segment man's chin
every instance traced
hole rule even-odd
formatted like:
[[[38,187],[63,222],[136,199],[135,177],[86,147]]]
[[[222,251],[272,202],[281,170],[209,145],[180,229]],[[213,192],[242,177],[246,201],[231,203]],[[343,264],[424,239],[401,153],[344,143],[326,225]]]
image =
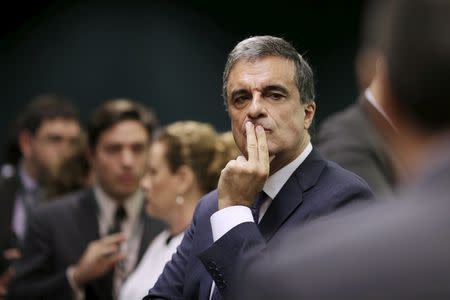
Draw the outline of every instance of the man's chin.
[[[131,196],[137,191],[137,188],[133,188],[135,189],[127,189],[119,190],[114,193],[114,197],[118,199],[116,200],[120,200],[122,201]]]

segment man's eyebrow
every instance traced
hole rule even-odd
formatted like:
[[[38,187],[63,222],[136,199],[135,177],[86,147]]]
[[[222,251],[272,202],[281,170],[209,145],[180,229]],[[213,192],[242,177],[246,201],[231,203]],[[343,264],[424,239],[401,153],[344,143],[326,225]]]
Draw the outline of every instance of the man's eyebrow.
[[[281,85],[275,84],[271,85],[269,85],[263,88],[263,93],[271,92],[276,91],[278,91],[284,94],[289,94],[289,92],[287,88]]]
[[[245,89],[240,89],[232,91],[231,95],[231,99],[233,99],[241,95],[248,94],[249,92]]]

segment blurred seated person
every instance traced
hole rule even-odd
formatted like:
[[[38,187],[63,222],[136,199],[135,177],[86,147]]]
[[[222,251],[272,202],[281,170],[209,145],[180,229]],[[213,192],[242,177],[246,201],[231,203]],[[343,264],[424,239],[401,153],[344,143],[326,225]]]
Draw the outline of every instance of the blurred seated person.
[[[228,161],[234,158],[229,156],[229,151],[234,143],[230,145],[230,139],[222,140],[209,124],[192,121],[184,121],[171,124],[163,129],[150,148],[148,159],[148,172],[142,180],[141,185],[145,192],[147,201],[146,210],[149,215],[161,219],[169,224],[169,228],[158,235],[149,246],[139,266],[124,285],[119,299],[123,300],[143,298],[153,286],[167,262],[175,252],[177,247],[183,238],[185,230],[190,223],[198,200],[205,194],[216,188],[221,171]]]

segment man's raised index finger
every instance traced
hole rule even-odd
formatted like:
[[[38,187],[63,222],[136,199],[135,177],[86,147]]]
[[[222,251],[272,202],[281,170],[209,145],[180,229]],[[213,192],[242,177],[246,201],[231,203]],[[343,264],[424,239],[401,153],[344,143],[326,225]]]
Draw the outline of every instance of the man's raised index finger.
[[[246,124],[246,129],[247,145],[248,161],[256,161],[258,158],[258,149],[257,140],[253,123],[252,123],[248,121]]]
[[[258,156],[260,163],[263,163],[266,168],[269,168],[270,161],[269,160],[269,155],[267,141],[266,134],[263,127],[257,124],[256,129],[257,142],[258,146],[257,148],[258,152]]]

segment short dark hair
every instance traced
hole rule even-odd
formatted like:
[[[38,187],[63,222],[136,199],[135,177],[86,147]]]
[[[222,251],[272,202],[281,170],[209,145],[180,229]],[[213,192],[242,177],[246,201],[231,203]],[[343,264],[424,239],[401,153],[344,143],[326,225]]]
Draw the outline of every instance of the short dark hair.
[[[238,43],[229,54],[225,67],[223,75],[223,96],[226,106],[227,104],[227,87],[229,75],[236,62],[242,59],[251,61],[263,57],[272,56],[281,57],[293,62],[295,66],[295,78],[297,87],[300,95],[300,99],[302,103],[308,103],[315,100],[314,83],[314,78],[312,69],[304,58],[297,51],[291,44],[282,38],[267,35],[265,36],[256,36],[248,38]]]
[[[79,121],[79,117],[78,112],[71,102],[66,98],[60,95],[50,94],[44,94],[34,97],[25,108],[16,121],[16,128],[18,132],[25,130],[29,131],[34,136],[44,121],[56,119],[60,118],[65,119]]]
[[[154,113],[151,109],[143,105],[128,99],[115,99],[106,102],[99,106],[94,112],[87,127],[88,139],[88,144],[91,149],[95,148],[102,133],[117,124],[127,120],[134,120],[142,123],[148,134],[149,138],[151,138],[154,130],[158,123]]]
[[[392,12],[385,31],[385,45],[384,50],[387,63],[387,68],[391,89],[397,104],[408,118],[421,128],[425,130],[434,132],[450,129],[450,36],[449,32],[450,24],[450,0],[392,0]]]

